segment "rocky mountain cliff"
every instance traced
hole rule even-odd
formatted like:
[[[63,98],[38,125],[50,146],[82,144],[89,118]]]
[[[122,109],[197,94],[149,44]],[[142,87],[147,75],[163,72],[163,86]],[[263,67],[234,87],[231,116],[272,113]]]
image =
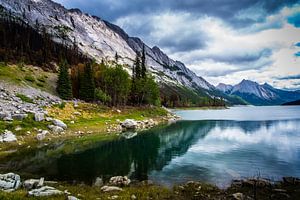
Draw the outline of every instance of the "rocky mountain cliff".
[[[48,33],[53,35],[54,40],[61,43],[70,44],[76,43],[80,51],[99,62],[103,59],[108,60],[114,60],[117,52],[119,57],[118,62],[127,66],[128,72],[131,72],[130,68],[136,56],[136,52],[140,52],[143,46],[145,46],[146,54],[146,60],[149,70],[162,85],[181,87],[187,88],[196,92],[201,91],[201,95],[214,96],[210,92],[215,90],[214,86],[210,84],[201,77],[199,77],[182,63],[171,59],[156,46],[152,48],[146,45],[141,39],[129,36],[119,27],[103,20],[97,17],[82,13],[79,9],[72,9],[68,10],[61,5],[49,0],[0,0],[0,4],[6,9],[14,15],[20,18],[32,27],[41,26],[46,27]]]
[[[261,85],[255,82],[248,80],[243,80],[238,84],[234,86],[224,84],[220,84],[216,87],[217,89],[226,93],[230,95],[234,95],[238,96],[242,98],[249,103],[255,105],[279,105],[288,102],[300,99],[300,93],[292,91],[288,91],[277,89],[266,83]]]

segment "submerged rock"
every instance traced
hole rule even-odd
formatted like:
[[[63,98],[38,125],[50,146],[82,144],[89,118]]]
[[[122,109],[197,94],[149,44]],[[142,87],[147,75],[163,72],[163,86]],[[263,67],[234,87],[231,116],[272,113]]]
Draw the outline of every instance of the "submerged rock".
[[[110,185],[119,186],[128,186],[131,182],[131,180],[126,176],[122,177],[124,176],[114,176],[116,177],[111,177],[109,183]]]
[[[61,191],[56,189],[56,188],[48,186],[43,186],[45,187],[42,187],[38,189],[34,189],[28,192],[28,195],[31,196],[41,197],[48,196],[57,195],[61,195],[64,193]]]
[[[13,191],[19,188],[20,188],[21,184],[21,179],[19,175],[13,173],[9,173],[7,174],[0,174],[0,189],[4,191]]]

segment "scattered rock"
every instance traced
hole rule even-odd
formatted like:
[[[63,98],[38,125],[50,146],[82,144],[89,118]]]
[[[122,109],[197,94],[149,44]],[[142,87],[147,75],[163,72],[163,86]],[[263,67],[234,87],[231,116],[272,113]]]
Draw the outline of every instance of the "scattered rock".
[[[94,186],[98,187],[102,187],[104,184],[103,185],[103,180],[99,177],[97,177],[95,181]]]
[[[1,136],[0,134],[0,142],[13,142],[17,141],[17,140],[16,136],[10,131],[6,130],[5,131]]]
[[[130,196],[132,197],[131,198],[132,200],[136,200],[137,198],[134,194]]]
[[[244,195],[241,193],[234,193],[236,194],[232,194],[232,197],[236,200],[244,200]]]
[[[38,189],[34,189],[28,192],[28,195],[31,196],[42,197],[47,196],[58,195],[62,195],[63,193],[62,191],[58,190],[53,187],[47,186],[43,186],[45,187],[42,187]]]
[[[131,180],[126,176],[122,177],[124,176],[114,176],[116,177],[111,177],[109,183],[110,185],[117,186],[128,186],[131,182]]]
[[[131,119],[126,119],[125,121],[121,123],[122,128],[124,128],[126,130],[130,130],[134,129],[132,130],[136,129],[138,124],[135,120]]]
[[[50,132],[46,130],[41,131],[40,133],[38,133],[36,137],[38,141],[41,141],[45,139],[47,134]]]
[[[43,186],[44,182],[44,178],[39,178],[41,179],[29,179],[24,181],[23,185],[26,190],[29,190],[39,188]]]
[[[119,196],[118,195],[114,195],[110,198],[113,200],[119,198]]]
[[[44,121],[45,119],[44,113],[35,113],[35,121],[40,122],[40,121]]]
[[[52,121],[54,125],[60,127],[64,129],[67,129],[67,125],[63,122],[61,120],[55,119]]]
[[[76,197],[72,196],[71,196],[66,197],[69,199],[67,200],[81,200]]]
[[[12,115],[12,117],[13,119],[22,121],[24,119],[28,117],[28,114],[16,114]]]
[[[59,134],[63,132],[65,130],[61,127],[52,125],[49,125],[48,128],[55,134]]]
[[[119,191],[123,191],[123,189],[119,187],[113,186],[104,186],[100,189],[104,192],[112,192]]]
[[[19,175],[13,173],[9,173],[7,174],[0,174],[0,189],[4,191],[13,191],[19,188],[20,188],[21,184],[21,180]]]

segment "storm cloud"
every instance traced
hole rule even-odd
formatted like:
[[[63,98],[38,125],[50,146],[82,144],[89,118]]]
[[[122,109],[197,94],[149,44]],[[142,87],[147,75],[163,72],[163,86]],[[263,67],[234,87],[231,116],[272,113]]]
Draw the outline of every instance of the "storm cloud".
[[[126,31],[129,35],[139,37],[150,46],[158,46],[172,58],[184,62],[188,67],[214,84],[221,82],[234,84],[243,79],[250,79],[262,83],[267,82],[275,86],[283,88],[295,87],[294,79],[276,79],[271,77],[287,77],[300,74],[300,44],[299,40],[300,30],[300,4],[299,0],[222,0],[129,0],[125,1],[121,0],[54,0],[69,8],[78,8],[85,12],[95,15],[118,25]]]

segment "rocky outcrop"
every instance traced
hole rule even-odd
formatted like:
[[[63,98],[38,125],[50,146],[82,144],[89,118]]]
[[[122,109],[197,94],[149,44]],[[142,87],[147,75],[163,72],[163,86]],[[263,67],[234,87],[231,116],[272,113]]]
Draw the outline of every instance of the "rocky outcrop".
[[[10,192],[19,189],[21,186],[21,179],[19,175],[13,173],[10,173],[6,174],[0,174],[0,188],[1,190]]]
[[[0,136],[0,142],[13,142],[17,141],[17,138],[16,137],[11,131],[5,130],[3,134],[1,135]]]

